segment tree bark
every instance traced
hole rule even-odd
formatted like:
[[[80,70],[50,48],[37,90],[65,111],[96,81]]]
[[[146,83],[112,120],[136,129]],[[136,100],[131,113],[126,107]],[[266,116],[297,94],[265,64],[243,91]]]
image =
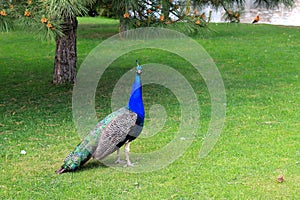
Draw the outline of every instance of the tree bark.
[[[169,18],[171,3],[168,1],[162,1],[162,12],[166,20],[167,19]]]
[[[70,83],[74,83],[76,78],[77,53],[76,39],[76,35],[78,24],[76,17],[71,17],[73,18],[66,18],[64,24],[62,24],[63,31],[64,35],[62,36],[57,35],[56,38],[56,50],[54,64],[54,70],[53,83],[55,84]]]
[[[129,29],[129,25],[125,18],[124,18],[122,14],[119,18],[119,24],[120,22],[119,27],[119,32],[121,33],[127,31]]]

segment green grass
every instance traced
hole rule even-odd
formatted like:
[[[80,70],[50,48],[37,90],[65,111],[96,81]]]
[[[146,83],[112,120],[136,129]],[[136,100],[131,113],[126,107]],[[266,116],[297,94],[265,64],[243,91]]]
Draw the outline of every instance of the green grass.
[[[300,130],[299,126],[300,112],[300,70],[300,28],[293,28],[267,25],[227,24],[210,24],[211,28],[218,32],[201,39],[196,39],[209,53],[220,70],[225,84],[227,99],[226,125],[214,149],[203,159],[199,159],[199,153],[210,118],[210,98],[203,80],[186,61],[172,54],[158,50],[145,49],[124,55],[115,61],[102,76],[97,92],[96,104],[97,114],[100,119],[110,112],[110,95],[118,78],[129,69],[136,57],[143,63],[154,62],[167,64],[183,74],[189,81],[198,96],[201,113],[201,126],[190,148],[177,160],[167,167],[158,171],[143,173],[126,173],[104,166],[99,162],[91,161],[75,173],[57,175],[53,172],[59,168],[64,158],[80,140],[76,132],[72,116],[72,86],[68,85],[56,86],[51,84],[55,44],[36,40],[28,33],[20,31],[0,34],[0,199],[187,199],[300,199]],[[169,117],[162,132],[151,138],[139,138],[132,143],[132,152],[146,152],[161,148],[172,139],[172,132],[178,128],[178,113],[180,112],[176,98],[166,88],[149,85],[144,88],[144,99],[147,111],[153,103],[164,105]],[[95,18],[80,18],[79,22],[78,39],[78,59],[79,65],[93,48],[106,38],[118,33],[118,21]],[[286,180],[279,184],[276,180],[279,174],[283,174]],[[19,154],[22,149],[26,150],[26,155]]]

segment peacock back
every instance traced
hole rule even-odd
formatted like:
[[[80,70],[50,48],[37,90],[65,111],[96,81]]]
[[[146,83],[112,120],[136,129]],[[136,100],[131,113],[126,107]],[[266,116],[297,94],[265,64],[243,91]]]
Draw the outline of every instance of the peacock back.
[[[115,114],[114,118],[106,125],[99,136],[98,140],[97,147],[93,155],[94,159],[100,160],[117,150],[117,148],[122,146],[125,142],[133,140],[138,136],[142,129],[143,128],[137,129],[138,125],[136,124],[137,120],[137,114],[129,110],[125,107],[116,111]]]

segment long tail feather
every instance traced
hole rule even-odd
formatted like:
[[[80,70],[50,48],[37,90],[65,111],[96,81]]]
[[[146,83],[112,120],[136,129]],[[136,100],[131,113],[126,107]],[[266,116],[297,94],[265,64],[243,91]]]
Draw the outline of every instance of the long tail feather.
[[[85,140],[78,145],[76,147],[65,159],[61,168],[56,171],[56,173],[60,174],[65,172],[74,171],[84,164],[90,159],[92,155],[85,147]]]

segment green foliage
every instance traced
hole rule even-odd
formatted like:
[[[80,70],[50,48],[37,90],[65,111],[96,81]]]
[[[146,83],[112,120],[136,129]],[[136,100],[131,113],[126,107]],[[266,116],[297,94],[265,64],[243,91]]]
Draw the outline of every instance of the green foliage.
[[[279,5],[282,4],[287,7],[291,7],[294,3],[296,1],[292,0],[255,0],[255,4],[258,6],[269,8],[271,8]]]
[[[14,29],[14,19],[16,16],[15,10],[13,5],[8,1],[1,0],[0,3],[0,32],[4,32],[5,31],[7,32]]]
[[[52,18],[64,20],[62,19],[66,18],[70,18],[87,14],[88,10],[87,7],[92,5],[96,1],[94,0],[71,0],[73,1],[65,0],[40,0],[41,7],[44,8],[47,15],[52,17]]]
[[[239,23],[240,21],[240,17],[242,12],[240,11],[243,9],[236,6],[232,6],[232,5],[230,6],[226,5],[228,6],[223,5],[223,9],[225,10],[224,16],[223,14],[223,19],[228,22],[235,23]]]
[[[130,1],[118,0],[112,1],[102,1],[102,7],[104,4],[106,9],[107,8],[115,11],[115,15],[120,19],[120,28],[122,32],[129,29],[144,27],[161,27],[170,28],[179,27],[187,34],[194,34],[200,32],[200,29],[207,26],[209,19],[210,18],[203,13],[199,13],[196,11],[190,9],[191,5],[187,5],[187,2],[183,1],[179,1],[159,0],[154,1],[134,0]],[[185,25],[177,25],[176,23],[182,24],[183,21]]]
[[[199,101],[201,118],[199,122],[201,126],[191,146],[181,158],[162,170],[146,173],[125,173],[105,166],[100,162],[90,161],[79,172],[60,175],[55,175],[55,170],[59,168],[64,158],[80,140],[73,123],[72,114],[72,85],[55,86],[50,83],[52,79],[54,44],[50,43],[35,41],[31,33],[20,31],[0,34],[0,60],[1,64],[0,83],[0,167],[1,171],[0,188],[0,199],[150,199],[225,199],[299,199],[299,138],[299,120],[300,116],[299,97],[299,59],[300,29],[280,26],[239,24],[211,24],[218,33],[204,39],[196,39],[210,55],[219,69],[225,83],[227,99],[227,113],[225,126],[220,138],[212,152],[203,159],[199,159],[199,153],[210,119],[210,98],[204,82],[199,74],[184,60],[178,56],[155,49],[145,49],[125,54],[112,63],[100,80],[96,95],[96,104],[97,115],[101,118],[110,113],[111,94],[118,77],[132,68],[132,61],[138,57],[141,63],[161,63],[171,66],[184,75],[194,89]],[[172,93],[165,88],[150,85],[144,88],[145,104],[147,108],[156,103],[165,105],[170,117],[162,131],[152,138],[139,138],[132,143],[131,152],[147,152],[161,148],[171,140],[174,127],[178,127],[178,114],[180,110],[177,100]],[[106,38],[118,33],[118,20],[94,18],[79,18],[78,40],[78,55],[80,64],[91,50]],[[276,182],[277,176],[282,173],[285,180],[281,183]],[[20,154],[21,150],[25,150],[27,155]],[[141,160],[137,165],[144,164]]]
[[[131,28],[136,28],[146,26],[155,26],[170,27],[170,24],[183,21],[189,23],[185,23],[186,33],[194,33],[203,32],[202,28],[207,26],[209,20],[209,16],[203,16],[203,13],[194,12],[190,9],[199,8],[208,5],[218,8],[223,7],[226,11],[225,20],[233,22],[239,22],[239,14],[244,4],[244,0],[191,0],[183,1],[161,0],[150,1],[140,0],[98,0],[97,4],[104,9],[108,10],[110,16],[115,16],[121,19],[121,31]],[[47,38],[54,38],[55,35],[62,35],[63,21],[67,18],[86,15],[88,11],[96,2],[96,0],[71,0],[39,0],[35,1],[29,0],[21,0],[17,1],[5,0],[0,0],[0,31],[6,31],[13,30],[16,24],[15,21],[18,20],[18,24],[29,30],[38,30],[41,36]],[[256,0],[257,6],[264,6],[270,8],[282,3],[287,6],[292,6],[295,0]],[[47,21],[41,19],[47,19]]]
[[[0,16],[0,32],[5,32],[6,30],[6,32],[10,31],[14,29],[14,20],[8,17],[4,16]],[[5,15],[5,13],[2,14]]]
[[[86,15],[88,11],[87,7],[91,6],[96,0],[83,0],[85,1],[77,0],[73,1],[59,0],[37,0],[35,1],[31,0],[15,1],[5,0],[0,0],[0,31],[7,31],[11,30],[16,26],[18,26],[29,31],[33,31],[37,33],[40,38],[45,39],[54,39],[56,35],[62,35],[63,33],[62,26],[66,18],[70,18],[83,15]]]
[[[223,17],[225,21],[228,21],[232,23],[239,23],[240,21],[241,11],[234,11],[228,10],[224,13]]]

